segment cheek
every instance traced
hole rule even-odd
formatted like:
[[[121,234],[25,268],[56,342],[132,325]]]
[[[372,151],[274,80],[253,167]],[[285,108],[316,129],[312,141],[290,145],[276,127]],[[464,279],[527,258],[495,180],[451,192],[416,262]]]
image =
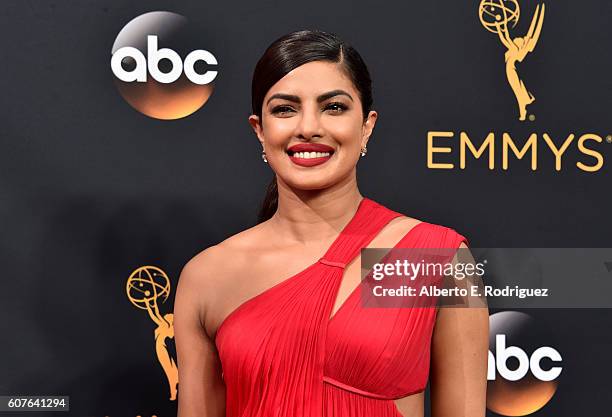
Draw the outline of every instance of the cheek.
[[[359,146],[362,133],[362,125],[357,121],[348,121],[346,120],[330,121],[327,129],[331,136],[333,137],[344,146],[351,145]]]
[[[285,142],[290,139],[293,135],[295,128],[294,124],[287,119],[271,119],[267,120],[264,120],[264,125],[265,127],[263,131],[266,141],[270,144],[281,144]]]

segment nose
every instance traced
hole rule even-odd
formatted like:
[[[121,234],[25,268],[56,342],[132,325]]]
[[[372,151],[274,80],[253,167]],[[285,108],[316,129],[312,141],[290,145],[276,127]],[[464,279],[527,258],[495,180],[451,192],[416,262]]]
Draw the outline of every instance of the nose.
[[[304,108],[301,113],[297,124],[295,133],[296,137],[303,139],[310,140],[314,138],[323,136],[323,128],[321,124],[320,115],[317,109],[308,109]]]

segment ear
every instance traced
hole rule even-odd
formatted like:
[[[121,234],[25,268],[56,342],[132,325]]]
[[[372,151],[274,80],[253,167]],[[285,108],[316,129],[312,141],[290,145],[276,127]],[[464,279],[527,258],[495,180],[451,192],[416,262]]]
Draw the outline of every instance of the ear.
[[[370,111],[367,118],[363,124],[362,135],[362,147],[366,147],[368,141],[372,133],[377,120],[378,115],[376,111]]]
[[[249,116],[248,121],[263,147],[264,142],[263,129],[261,123],[260,117],[254,114]]]

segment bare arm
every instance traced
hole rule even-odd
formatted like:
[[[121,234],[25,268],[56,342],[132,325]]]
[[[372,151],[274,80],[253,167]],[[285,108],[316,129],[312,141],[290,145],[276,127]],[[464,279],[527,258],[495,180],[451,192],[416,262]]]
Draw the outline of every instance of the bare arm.
[[[206,332],[202,322],[205,311],[205,293],[202,282],[210,271],[206,264],[207,249],[185,265],[181,273],[176,293],[174,309],[174,326],[179,378],[178,413],[177,417],[225,417],[225,386],[221,377],[221,367],[215,345]]]
[[[431,386],[432,417],[484,417],[486,408],[487,361],[489,324],[487,308],[461,308],[441,307],[438,313],[432,343]],[[460,248],[468,248],[463,243]]]

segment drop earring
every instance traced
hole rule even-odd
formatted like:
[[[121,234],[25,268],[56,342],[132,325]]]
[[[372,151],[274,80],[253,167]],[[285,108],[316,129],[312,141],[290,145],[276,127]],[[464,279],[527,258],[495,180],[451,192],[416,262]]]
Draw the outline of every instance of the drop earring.
[[[261,156],[263,161],[266,163],[268,162],[266,156],[265,150],[262,150]]]
[[[363,146],[365,147],[361,148],[361,157],[364,157],[367,153],[367,147]]]

